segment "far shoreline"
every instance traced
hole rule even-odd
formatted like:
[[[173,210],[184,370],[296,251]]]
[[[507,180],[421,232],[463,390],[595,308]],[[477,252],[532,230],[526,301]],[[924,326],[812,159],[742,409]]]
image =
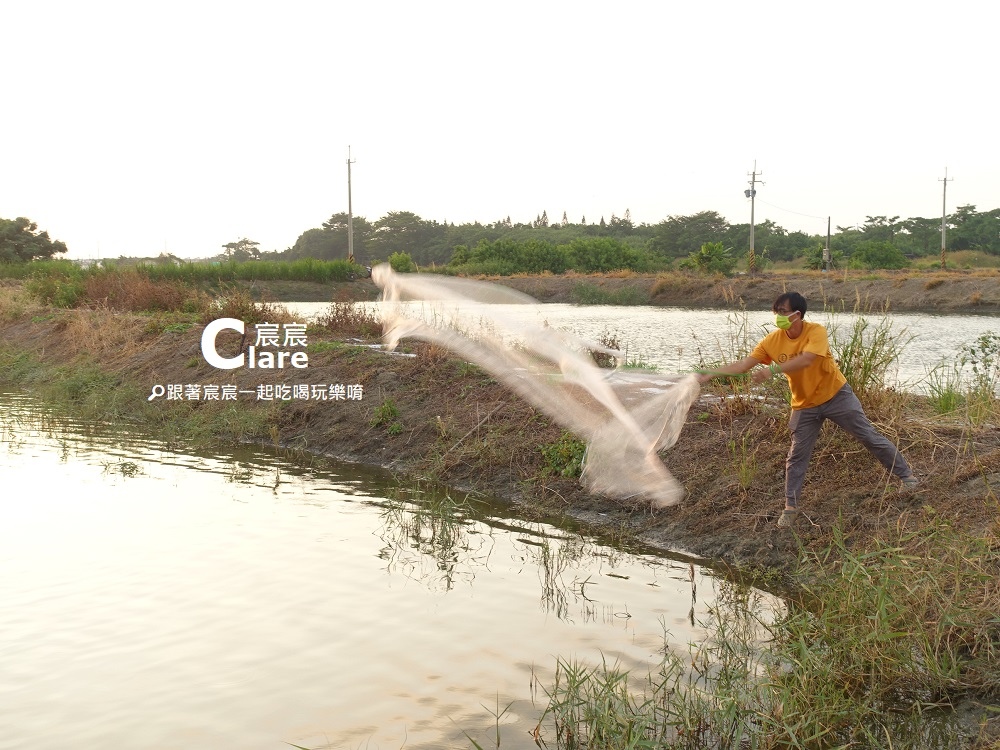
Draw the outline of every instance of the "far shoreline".
[[[773,271],[730,277],[702,276],[677,272],[645,275],[628,272],[589,275],[575,274],[496,277],[475,277],[479,280],[512,288],[536,299],[539,303],[648,305],[729,309],[769,310],[774,299],[786,291],[799,291],[817,309],[871,313],[879,312],[1000,314],[1000,269],[967,270],[878,272],[848,271]],[[381,290],[369,278],[348,282],[308,282],[258,281],[241,283],[258,299],[279,302],[363,301],[377,299]]]

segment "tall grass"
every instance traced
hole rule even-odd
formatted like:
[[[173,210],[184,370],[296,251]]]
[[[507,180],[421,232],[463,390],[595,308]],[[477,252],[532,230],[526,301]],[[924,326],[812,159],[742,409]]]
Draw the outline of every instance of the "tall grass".
[[[212,284],[223,282],[265,280],[292,280],[320,282],[345,281],[364,276],[366,272],[363,267],[344,260],[320,260],[308,258],[288,261],[268,261],[226,262],[192,261],[177,263],[141,263],[133,265],[123,265],[110,261],[84,268],[68,260],[47,260],[28,263],[0,264],[0,278],[22,279],[59,277],[74,280],[132,270],[151,280],[169,280],[189,283],[198,282]]]
[[[958,733],[946,717],[935,726],[926,717],[971,695],[994,699],[1000,696],[1000,547],[994,534],[986,538],[968,536],[930,515],[919,531],[893,536],[863,551],[852,551],[840,534],[823,554],[806,557],[797,575],[808,582],[782,613],[757,590],[726,582],[704,623],[708,634],[702,645],[689,645],[687,654],[673,650],[665,633],[663,658],[643,681],[606,662],[594,667],[560,660],[536,733],[551,748],[652,748],[720,749],[865,747],[968,748],[970,737]]]
[[[222,294],[203,307],[201,314],[202,322],[207,323],[215,319],[225,317],[241,320],[249,327],[265,322],[274,323],[283,323],[294,322],[294,318],[287,308],[279,303],[255,301],[248,290],[237,287],[225,286]]]
[[[924,383],[929,405],[935,413],[960,417],[966,424],[979,425],[998,421],[1000,376],[1000,336],[992,332],[986,332],[970,343],[964,344],[960,349],[958,361],[943,362],[928,370]]]
[[[752,327],[746,309],[727,314],[725,337],[716,336],[712,342],[703,341],[696,337],[696,350],[698,354],[699,369],[710,371],[724,365],[747,357],[767,332],[764,327]],[[730,417],[743,413],[758,413],[767,406],[767,400],[787,402],[787,388],[783,378],[774,378],[759,386],[753,384],[748,376],[717,377],[713,382],[714,387],[727,391],[727,398],[719,405]]]
[[[832,323],[829,327],[829,339],[832,353],[848,383],[866,409],[884,409],[887,396],[887,382],[897,366],[901,351],[912,338],[905,330],[899,331],[894,330],[892,318],[886,314],[874,319],[862,314],[857,314],[849,328],[837,325],[835,316],[831,318]]]
[[[152,280],[174,280],[192,283],[197,282],[215,284],[222,282],[288,280],[327,283],[333,281],[347,281],[365,274],[362,267],[344,260],[319,260],[307,258],[289,261],[261,261],[209,263],[205,262],[189,262],[177,264],[154,264],[137,266],[138,271]]]
[[[367,272],[362,267],[343,260],[321,261],[310,258],[292,261],[228,262],[224,263],[190,262],[175,264],[141,264],[119,268],[114,262],[83,268],[69,261],[56,260],[17,264],[0,264],[0,278],[23,279],[27,290],[43,303],[64,308],[106,306],[117,310],[148,311],[174,310],[191,312],[203,309],[209,300],[204,291],[242,282],[287,280],[323,283],[347,281],[365,276]]]
[[[313,327],[323,329],[329,333],[340,336],[351,336],[366,339],[378,339],[382,334],[383,323],[380,314],[371,308],[348,300],[336,300],[322,313],[316,317],[313,323]]]

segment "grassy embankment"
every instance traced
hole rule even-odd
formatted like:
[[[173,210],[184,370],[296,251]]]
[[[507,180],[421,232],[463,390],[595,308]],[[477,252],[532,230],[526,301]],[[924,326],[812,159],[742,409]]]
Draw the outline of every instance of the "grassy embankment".
[[[834,517],[828,524],[818,506],[811,528],[781,538],[791,557],[789,609],[775,618],[762,611],[751,590],[734,584],[707,624],[714,637],[685,655],[669,649],[640,694],[612,664],[596,668],[563,661],[539,723],[539,734],[555,747],[880,747],[917,746],[928,715],[971,698],[995,703],[1000,675],[1000,550],[989,459],[972,448],[955,448],[933,421],[940,415],[962,446],[972,446],[997,418],[995,353],[985,341],[971,380],[945,370],[935,393],[918,406],[924,419],[914,428],[907,417],[913,401],[885,389],[881,380],[898,344],[882,325],[864,322],[836,346],[846,374],[884,431],[905,437],[909,451],[928,462],[936,453],[947,453],[955,476],[936,485],[957,492],[981,474],[973,496],[916,498],[897,515],[885,516],[886,500],[871,500],[883,513],[873,525]],[[124,273],[93,276],[67,309],[46,283],[8,286],[0,298],[0,321],[5,333],[0,359],[4,385],[30,389],[89,418],[140,423],[171,440],[258,440],[332,453],[354,450],[378,462],[387,445],[396,464],[445,481],[505,483],[553,509],[579,501],[572,475],[578,468],[579,444],[539,415],[514,401],[485,374],[433,347],[415,347],[413,360],[383,357],[348,340],[378,337],[377,324],[344,304],[310,329],[310,366],[364,383],[370,403],[330,414],[287,403],[235,405],[147,402],[150,377],[175,382],[209,382],[213,376],[196,355],[199,327],[216,316],[280,322],[282,310],[254,303],[244,290],[213,299],[183,282],[157,282]],[[703,491],[696,480],[708,446],[728,448],[728,467],[711,466],[712,474],[725,474],[737,505],[754,515],[757,494],[768,495],[776,464],[767,444],[782,443],[783,416],[733,383],[718,388],[733,397],[693,415],[686,441],[699,458],[679,471],[693,487],[688,516],[696,526],[719,514],[715,488]],[[850,461],[828,478],[839,485],[857,474]],[[648,532],[653,521],[638,511],[626,526]],[[747,513],[739,513],[730,521],[748,537]],[[825,451],[848,454],[834,433]],[[756,537],[760,546],[779,544],[770,532]],[[999,747],[984,731],[979,747]]]

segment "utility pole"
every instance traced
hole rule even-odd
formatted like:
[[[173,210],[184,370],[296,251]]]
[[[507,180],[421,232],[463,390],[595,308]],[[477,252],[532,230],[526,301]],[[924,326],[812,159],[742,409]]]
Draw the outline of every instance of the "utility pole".
[[[755,274],[756,270],[756,264],[754,234],[755,223],[754,220],[754,204],[756,191],[755,187],[757,180],[756,162],[755,160],[753,172],[751,174],[750,189],[744,191],[746,197],[750,198],[751,202],[751,214],[749,244],[748,261],[748,272],[751,276]]]
[[[947,176],[947,166],[945,169],[945,177],[938,179],[943,182],[942,224],[941,225],[941,250],[940,265],[941,269],[946,269],[946,190],[949,179]],[[953,181],[952,177],[949,181]]]
[[[823,263],[824,267],[823,270],[829,272],[832,262],[830,246],[831,232],[831,217],[828,216],[826,243],[823,253]]]
[[[347,163],[348,185],[348,263],[354,263],[353,235],[353,217],[352,208],[351,185],[351,167],[352,161],[350,157],[350,145]]]

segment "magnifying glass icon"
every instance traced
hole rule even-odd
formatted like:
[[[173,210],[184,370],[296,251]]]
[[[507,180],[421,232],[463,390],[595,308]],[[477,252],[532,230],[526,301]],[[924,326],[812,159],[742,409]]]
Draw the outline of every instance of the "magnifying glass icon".
[[[151,394],[147,399],[147,401],[151,401],[157,398],[165,395],[165,389],[163,385],[158,384],[153,386]]]

